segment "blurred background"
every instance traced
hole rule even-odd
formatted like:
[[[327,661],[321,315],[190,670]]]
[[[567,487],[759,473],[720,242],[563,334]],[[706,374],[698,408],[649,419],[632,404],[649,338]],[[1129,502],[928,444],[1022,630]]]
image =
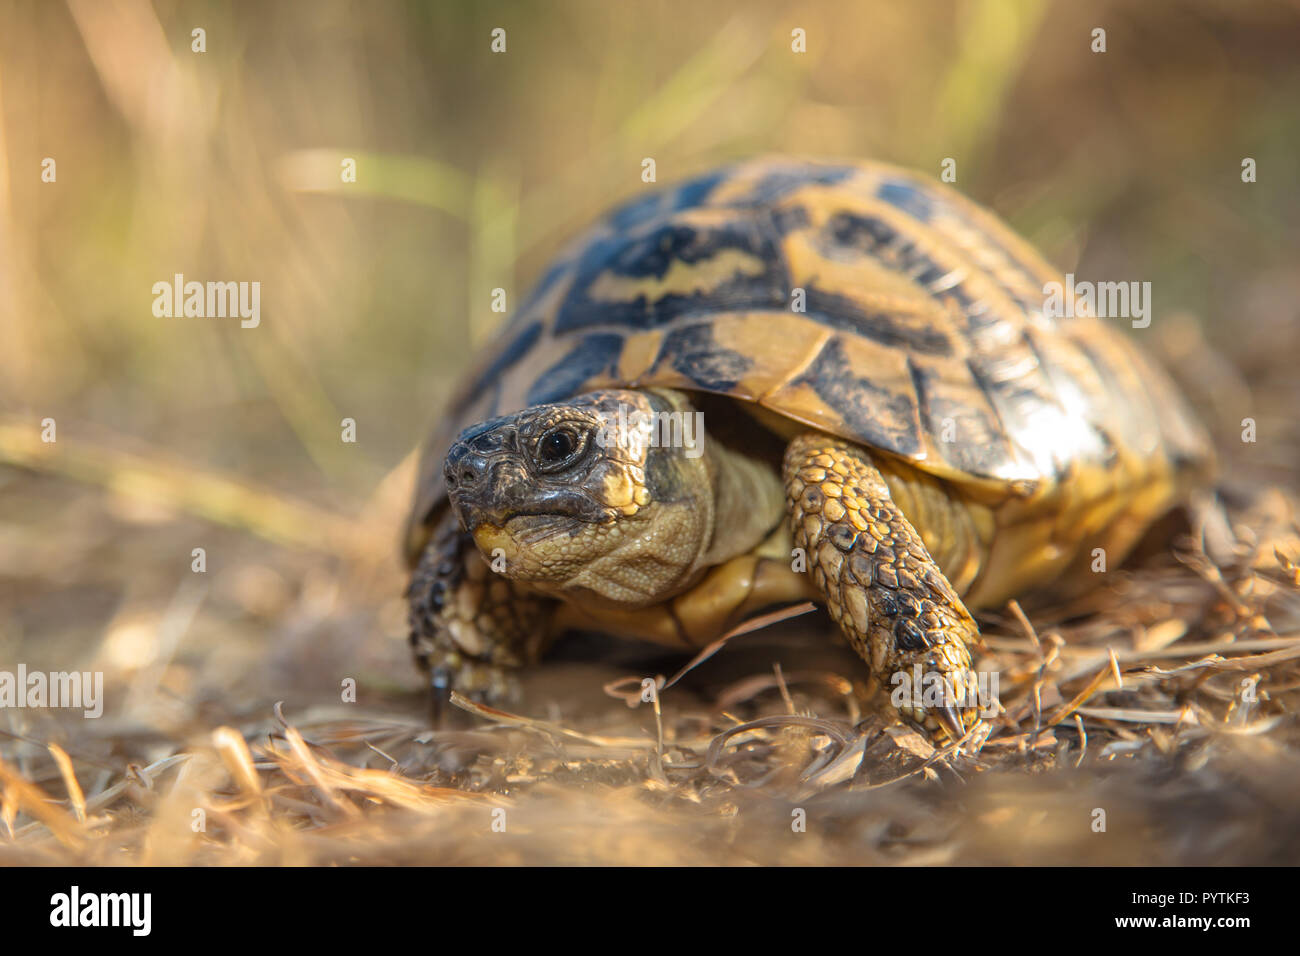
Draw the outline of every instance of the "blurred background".
[[[1300,227],[1300,7],[1292,3],[1148,2],[785,3],[369,2],[176,3],[9,0],[0,7],[0,309],[0,403],[10,420],[56,416],[71,440],[93,425],[345,510],[356,507],[423,434],[471,352],[505,317],[490,311],[491,289],[502,286],[515,303],[563,241],[611,204],[641,192],[640,160],[655,157],[661,184],[728,160],[765,152],[879,158],[936,174],[944,156],[958,160],[958,188],[1006,218],[1063,269],[1083,276],[1151,280],[1160,319],[1190,311],[1215,343],[1240,346],[1261,321],[1296,318],[1294,272]],[[263,327],[241,332],[230,322],[154,318],[151,285],[178,272],[197,279],[261,281]],[[359,421],[357,447],[339,442],[340,418]],[[340,158],[357,159],[357,183],[340,183]],[[1242,157],[1257,159],[1258,183],[1241,183]],[[56,158],[58,183],[41,183],[41,159]],[[1107,53],[1090,52],[1092,28],[1107,29]],[[507,30],[507,53],[490,52],[491,29]],[[791,53],[792,28],[807,31],[807,54]],[[193,28],[206,30],[206,53],[191,53]]]
[[[495,287],[517,304],[559,246],[612,204],[642,192],[641,160],[654,157],[660,185],[754,153],[881,159],[937,175],[944,157],[957,160],[957,188],[1006,219],[1058,266],[1085,279],[1151,281],[1155,318],[1143,341],[1171,367],[1216,433],[1235,473],[1290,481],[1296,468],[1300,284],[1300,5],[1293,2],[964,0],[921,3],[755,0],[636,2],[192,2],[4,0],[0,5],[0,662],[106,670],[116,731],[83,744],[83,754],[157,753],[132,733],[182,734],[239,713],[265,713],[270,701],[336,702],[342,673],[422,714],[406,652],[398,542],[413,473],[411,458],[474,352],[506,317],[490,310]],[[261,282],[261,327],[241,330],[237,319],[155,318],[152,285],[179,273],[188,279]],[[1237,434],[1244,416],[1257,418],[1260,443],[1243,447]],[[34,735],[34,714],[9,712],[10,733]],[[194,547],[206,549],[207,574],[190,572]],[[39,440],[44,418],[57,421],[57,443]],[[355,419],[357,443],[340,441],[342,419]],[[1242,183],[1243,158],[1256,160],[1258,182]],[[356,159],[356,183],[340,181],[343,159]],[[491,52],[493,29],[505,29],[505,53]],[[42,182],[44,158],[56,160],[57,181]],[[806,53],[791,51],[794,29],[806,31]],[[1093,29],[1105,29],[1106,53],[1093,53]]]

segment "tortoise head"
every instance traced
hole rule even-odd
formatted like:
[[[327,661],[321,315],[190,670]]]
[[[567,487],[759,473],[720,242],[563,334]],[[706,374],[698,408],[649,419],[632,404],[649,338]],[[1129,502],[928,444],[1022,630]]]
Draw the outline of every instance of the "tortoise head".
[[[649,391],[609,390],[588,393],[563,403],[539,405],[467,428],[446,455],[444,475],[451,502],[460,522],[494,570],[558,595],[579,593],[631,606],[653,603],[683,587],[700,564],[712,533],[713,505],[707,459],[700,454],[699,432],[690,428],[691,441],[675,444],[655,440],[661,415],[692,415],[683,396]]]

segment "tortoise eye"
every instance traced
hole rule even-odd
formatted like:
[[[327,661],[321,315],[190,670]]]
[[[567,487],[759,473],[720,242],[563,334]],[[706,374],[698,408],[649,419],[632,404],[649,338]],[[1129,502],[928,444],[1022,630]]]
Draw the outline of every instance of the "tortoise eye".
[[[570,427],[559,427],[543,435],[538,444],[538,460],[544,466],[557,466],[566,463],[579,448],[580,442],[578,437]]]

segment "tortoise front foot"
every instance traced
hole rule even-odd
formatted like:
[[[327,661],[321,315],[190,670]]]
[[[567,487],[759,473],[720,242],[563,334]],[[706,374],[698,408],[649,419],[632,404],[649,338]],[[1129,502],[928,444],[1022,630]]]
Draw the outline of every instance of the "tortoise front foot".
[[[883,476],[860,447],[817,433],[793,439],[785,456],[784,473],[795,544],[806,553],[809,570],[833,617],[901,716],[919,724],[936,740],[963,738],[979,721],[981,704],[968,646],[979,640],[977,625],[903,513],[895,504]]]
[[[549,636],[553,606],[549,600],[521,593],[510,580],[491,571],[468,535],[463,534],[449,515],[436,531],[412,577],[408,590],[411,647],[418,666],[429,675],[435,725],[446,726],[455,721],[448,699],[453,691],[481,703],[504,706],[519,697],[519,668],[536,662]]]
[[[431,711],[435,726],[446,727],[454,722],[454,709],[450,703],[451,693],[455,692],[475,702],[495,706],[503,706],[519,698],[519,681],[518,668],[508,668],[491,663],[467,658],[455,648],[436,647],[431,654],[428,672],[431,695]]]

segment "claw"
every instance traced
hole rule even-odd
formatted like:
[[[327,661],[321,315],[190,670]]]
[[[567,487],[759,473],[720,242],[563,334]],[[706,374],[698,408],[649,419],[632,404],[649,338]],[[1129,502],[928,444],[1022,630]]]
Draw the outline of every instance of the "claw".
[[[951,704],[945,704],[934,709],[935,715],[954,743],[965,736],[967,730],[962,722],[959,714]]]

